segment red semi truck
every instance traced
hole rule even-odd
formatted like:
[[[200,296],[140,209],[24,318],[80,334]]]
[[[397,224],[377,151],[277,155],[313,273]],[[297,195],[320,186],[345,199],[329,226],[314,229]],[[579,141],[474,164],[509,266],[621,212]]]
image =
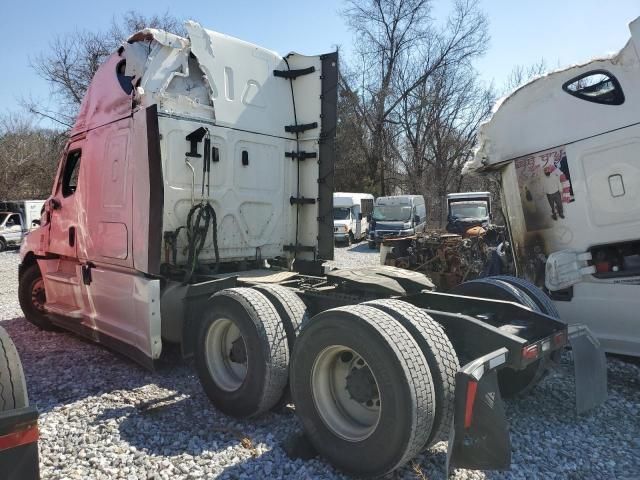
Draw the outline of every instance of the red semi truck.
[[[438,440],[450,441],[449,467],[509,468],[510,444],[497,378],[514,393],[528,387],[546,371],[552,356],[571,341],[577,366],[592,362],[576,376],[581,409],[592,407],[606,396],[604,359],[586,330],[571,330],[554,316],[545,297],[526,283],[506,280],[473,284],[468,290],[482,298],[436,292],[426,276],[387,266],[329,270],[323,262],[333,257],[333,172],[338,76],[338,53],[315,56],[278,54],[188,22],[188,39],[150,28],[137,33],[107,59],[96,73],[83,101],[46,205],[42,225],[28,236],[21,249],[20,302],[27,319],[42,328],[62,327],[108,346],[151,368],[162,353],[165,343],[178,343],[186,357],[194,357],[198,376],[213,405],[226,414],[241,417],[257,416],[286,401],[289,391],[308,438],[321,455],[342,470],[364,477],[389,473]]]

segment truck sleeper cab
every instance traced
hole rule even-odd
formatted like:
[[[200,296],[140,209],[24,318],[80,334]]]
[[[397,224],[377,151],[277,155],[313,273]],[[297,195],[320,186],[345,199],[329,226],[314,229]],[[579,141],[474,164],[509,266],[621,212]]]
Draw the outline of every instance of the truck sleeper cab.
[[[631,38],[618,53],[554,72],[533,80],[506,97],[480,130],[475,158],[465,166],[466,171],[496,170],[501,174],[503,200],[519,275],[548,290],[564,321],[586,323],[608,352],[640,356],[639,290],[640,280],[640,208],[638,203],[640,171],[640,19],[635,19],[629,26]]]
[[[426,209],[424,197],[420,195],[397,195],[399,196],[378,197],[375,204],[371,223],[368,241],[368,245],[370,249],[374,249],[381,244],[384,237],[413,235],[413,234],[424,231],[426,227]]]
[[[364,477],[390,473],[437,440],[448,437],[452,447],[448,464],[473,468],[506,468],[510,457],[508,432],[500,401],[487,407],[475,394],[499,397],[496,369],[510,370],[523,388],[535,381],[551,356],[567,343],[568,327],[536,304],[536,295],[500,284],[480,287],[480,298],[432,293],[433,285],[424,275],[386,267],[329,270],[323,262],[333,257],[333,171],[338,72],[337,53],[310,57],[294,54],[284,56],[187,22],[188,39],[150,28],[137,33],[101,66],[88,89],[59,168],[40,228],[32,232],[22,245],[18,296],[27,320],[42,328],[62,327],[106,345],[152,369],[166,341],[179,344],[185,357],[192,357],[203,389],[218,410],[240,418],[260,415],[285,402],[288,388],[309,440],[321,454],[339,468]],[[574,347],[577,359],[597,353],[584,334],[575,337],[587,341],[582,350]],[[412,198],[407,205],[418,228],[422,219],[413,211],[425,203]],[[458,356],[474,359],[458,371]],[[604,394],[590,396],[596,404]]]

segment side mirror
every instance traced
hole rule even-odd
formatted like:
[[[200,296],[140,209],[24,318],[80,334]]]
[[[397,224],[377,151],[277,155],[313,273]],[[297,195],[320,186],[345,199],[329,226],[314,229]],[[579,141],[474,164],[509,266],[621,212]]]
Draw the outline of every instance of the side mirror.
[[[54,197],[49,200],[49,204],[51,208],[51,209],[56,210],[60,208],[61,206],[61,202],[56,198]]]
[[[420,216],[418,215],[414,215],[414,224],[417,225],[421,223]]]

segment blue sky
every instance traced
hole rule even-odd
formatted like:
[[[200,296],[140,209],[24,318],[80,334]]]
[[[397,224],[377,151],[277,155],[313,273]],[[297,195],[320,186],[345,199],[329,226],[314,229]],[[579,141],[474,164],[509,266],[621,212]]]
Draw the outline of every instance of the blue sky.
[[[29,59],[46,49],[54,36],[84,28],[95,30],[106,28],[113,17],[133,8],[145,14],[168,12],[179,18],[193,18],[208,28],[238,37],[284,54],[292,50],[307,54],[325,53],[339,45],[348,61],[352,36],[338,13],[344,6],[344,0],[297,1],[287,0],[235,1],[198,0],[180,1],[152,0],[91,2],[75,0],[58,1],[24,0],[20,2],[4,2],[0,19],[0,30],[3,34],[2,63],[4,67],[0,80],[0,113],[19,110],[18,100],[22,97],[48,98],[48,87],[29,66]],[[494,81],[499,88],[515,65],[530,65],[544,58],[549,66],[554,68],[580,62],[593,57],[619,50],[629,38],[628,23],[640,14],[640,3],[636,0],[615,0],[608,2],[600,0],[479,0],[489,18],[491,40],[487,55],[476,64],[486,82]],[[436,17],[449,10],[449,0],[434,0]]]

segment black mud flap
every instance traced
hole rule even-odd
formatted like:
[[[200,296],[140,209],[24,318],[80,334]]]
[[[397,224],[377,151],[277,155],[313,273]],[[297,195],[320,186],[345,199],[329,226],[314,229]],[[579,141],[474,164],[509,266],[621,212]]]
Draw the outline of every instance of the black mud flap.
[[[576,397],[576,410],[579,415],[603,403],[607,398],[607,366],[605,354],[598,341],[585,325],[569,325],[569,340],[572,350],[574,364]]]
[[[5,480],[37,480],[41,477],[39,473],[38,432],[37,422],[38,412],[34,406],[0,412],[0,479]]]
[[[447,475],[453,468],[460,468],[490,470],[508,470],[511,462],[511,447],[509,431],[504,409],[498,386],[496,369],[507,362],[508,350],[504,347],[466,364],[456,375],[454,426],[450,431],[447,459]]]

